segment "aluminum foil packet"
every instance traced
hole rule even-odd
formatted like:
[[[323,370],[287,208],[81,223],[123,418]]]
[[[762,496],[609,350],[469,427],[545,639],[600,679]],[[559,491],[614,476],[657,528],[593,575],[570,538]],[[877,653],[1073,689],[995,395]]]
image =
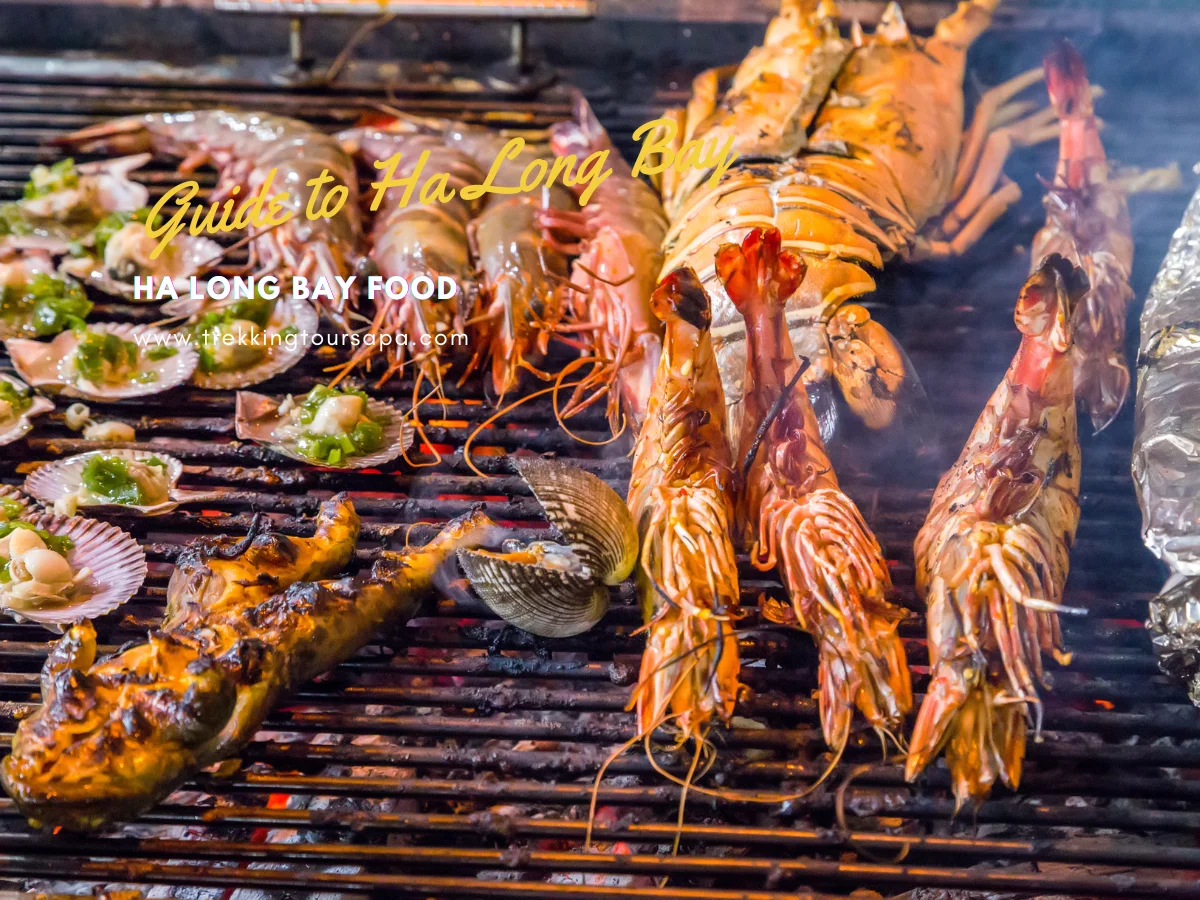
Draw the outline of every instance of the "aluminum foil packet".
[[[1172,574],[1162,592],[1152,601],[1148,623],[1162,670],[1187,680],[1193,701],[1200,706],[1200,189],[1192,199],[1147,298],[1141,321],[1133,462],[1133,476],[1143,519],[1142,532],[1145,545],[1171,568]]]

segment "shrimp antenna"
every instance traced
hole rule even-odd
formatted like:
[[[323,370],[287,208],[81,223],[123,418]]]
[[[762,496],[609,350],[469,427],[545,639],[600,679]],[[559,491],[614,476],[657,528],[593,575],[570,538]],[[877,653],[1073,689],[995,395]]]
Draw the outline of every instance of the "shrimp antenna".
[[[742,468],[742,475],[743,479],[747,477],[754,460],[769,428],[780,414],[798,383],[811,364],[808,358],[801,356],[799,367],[781,394],[774,402],[758,429],[754,439],[743,461]]]
[[[517,400],[499,409],[478,426],[468,437],[462,448],[464,463],[477,475],[485,478],[489,476],[475,466],[470,457],[470,449],[471,445],[480,432],[488,427],[512,410],[528,401],[552,392],[558,389],[558,384],[540,389]],[[563,387],[575,387],[578,383],[570,385],[564,385]]]

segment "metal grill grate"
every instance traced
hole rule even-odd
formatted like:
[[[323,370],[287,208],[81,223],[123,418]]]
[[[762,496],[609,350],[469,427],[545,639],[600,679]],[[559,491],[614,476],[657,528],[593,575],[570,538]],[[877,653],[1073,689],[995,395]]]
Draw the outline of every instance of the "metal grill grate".
[[[804,799],[773,806],[719,803],[695,794],[689,800],[680,853],[670,857],[679,793],[634,750],[614,763],[599,794],[598,853],[580,853],[593,776],[610,747],[632,736],[632,717],[623,711],[640,652],[639,618],[628,587],[592,634],[545,642],[503,626],[478,605],[446,598],[395,636],[306,687],[272,717],[236,767],[197,779],[134,826],[86,840],[31,834],[9,801],[0,801],[0,884],[72,894],[103,885],[204,887],[216,898],[239,886],[291,897],[310,891],[424,896],[743,898],[845,897],[860,889],[920,898],[1016,895],[1200,897],[1199,805],[1200,719],[1181,689],[1158,676],[1140,620],[1160,577],[1141,545],[1128,470],[1129,412],[1101,440],[1085,443],[1082,521],[1067,602],[1092,609],[1089,619],[1064,623],[1075,663],[1054,673],[1043,743],[1031,744],[1021,792],[998,791],[975,815],[954,813],[944,768],[934,768],[911,788],[869,735],[856,734],[839,775]],[[569,456],[624,491],[630,464],[619,444],[604,456],[555,430],[548,404],[529,403],[477,438],[477,464],[499,477],[474,478],[456,450],[489,412],[477,382],[454,391],[443,423],[428,430],[447,455],[439,467],[342,474],[306,469],[232,440],[232,395],[186,390],[104,408],[104,415],[134,424],[142,446],[170,451],[187,463],[186,487],[226,489],[220,501],[155,519],[122,521],[146,545],[152,572],[141,594],[97,625],[111,650],[158,622],[172,558],[196,534],[244,532],[256,510],[272,513],[281,531],[302,534],[321,497],[349,488],[364,519],[364,546],[428,539],[439,523],[479,503],[491,517],[522,528],[539,529],[538,507],[499,454],[520,448]],[[1028,260],[1011,249],[1032,234],[1036,197],[966,263],[889,272],[879,294],[897,301],[876,311],[906,344],[932,396],[949,446],[957,448],[1016,347],[1010,312]],[[350,123],[374,95],[148,86],[0,81],[0,193],[14,194],[32,164],[55,157],[43,141],[99,118],[145,110],[233,104],[299,115],[326,127]],[[740,708],[741,724],[719,738],[721,755],[706,781],[741,787],[803,787],[826,765],[812,698],[816,659],[805,636],[755,628],[751,611],[740,647],[752,696]],[[938,472],[912,471],[903,480],[846,466],[843,479],[889,553],[901,602],[917,613],[910,546]],[[49,646],[43,629],[0,621],[0,713],[11,721],[36,703],[37,671]],[[420,112],[540,125],[567,113],[567,104],[553,95],[539,102],[484,96],[467,103],[428,98],[403,104]],[[91,448],[65,430],[60,409],[0,463],[4,480],[15,482],[28,464]],[[1140,290],[1146,285],[1184,200],[1172,196],[1137,201]],[[319,355],[263,390],[305,391],[321,373]],[[778,583],[743,565],[743,601],[753,611],[759,592],[780,592]],[[918,614],[902,629],[912,665],[925,664],[924,625]],[[148,309],[107,304],[94,318],[149,319]],[[604,424],[595,412],[574,423],[584,437],[601,439]],[[600,106],[612,123],[636,114],[613,103]],[[162,166],[146,175],[160,189],[176,179]],[[383,392],[404,399],[412,387],[401,383]],[[1046,156],[1030,165],[1048,172]]]

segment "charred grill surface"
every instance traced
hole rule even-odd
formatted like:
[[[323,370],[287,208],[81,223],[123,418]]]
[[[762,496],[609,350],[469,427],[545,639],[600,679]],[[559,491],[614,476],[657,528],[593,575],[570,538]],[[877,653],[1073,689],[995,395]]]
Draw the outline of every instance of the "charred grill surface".
[[[10,800],[0,798],[0,887],[68,893],[114,884],[210,888],[205,897],[243,886],[281,897],[310,891],[397,896],[839,898],[864,888],[888,897],[1061,896],[1199,896],[1200,784],[1186,775],[1200,766],[1200,718],[1182,689],[1159,675],[1141,623],[1161,575],[1141,546],[1129,470],[1131,409],[1098,439],[1083,442],[1082,518],[1065,602],[1093,613],[1063,626],[1073,664],[1049,666],[1044,742],[1031,744],[1020,793],[998,790],[976,813],[955,818],[946,769],[934,765],[914,786],[904,784],[902,763],[884,760],[870,731],[853,733],[841,773],[803,800],[763,807],[690,797],[679,856],[670,857],[679,792],[635,752],[616,760],[598,794],[597,852],[580,853],[593,777],[612,747],[634,736],[633,715],[623,711],[638,670],[640,619],[631,585],[615,588],[613,607],[593,632],[545,641],[503,626],[480,604],[453,590],[383,645],[369,647],[274,710],[234,765],[197,776],[130,826],[88,839],[33,832]],[[139,447],[166,450],[186,462],[185,487],[224,490],[220,499],[158,518],[119,520],[146,545],[152,571],[141,594],[97,624],[101,657],[161,623],[172,564],[197,536],[245,535],[259,512],[269,513],[275,531],[309,537],[320,502],[338,490],[348,490],[362,519],[362,541],[348,571],[368,568],[384,548],[425,543],[450,519],[476,508],[528,539],[545,534],[539,506],[502,456],[521,448],[567,456],[624,492],[631,468],[625,445],[601,450],[580,445],[555,428],[549,402],[532,401],[475,438],[475,464],[498,477],[479,479],[463,463],[459,447],[489,412],[480,380],[447,387],[450,403],[426,431],[446,457],[438,467],[337,473],[305,468],[233,439],[233,396],[189,389],[94,409],[136,427]],[[933,401],[945,445],[958,447],[1017,344],[1010,305],[1029,267],[1026,246],[1041,216],[1034,174],[1053,172],[1053,148],[1009,167],[1026,190],[1026,203],[966,261],[890,271],[881,280],[879,316],[907,347]],[[757,619],[759,594],[784,599],[782,587],[741,559],[743,681],[751,688],[704,783],[776,790],[804,787],[826,764],[815,700],[816,656],[809,639]],[[0,81],[0,195],[15,197],[31,165],[56,158],[43,142],[99,119],[136,112],[229,104],[300,116],[328,129],[344,127],[384,94],[144,85],[118,92],[103,83]],[[912,540],[928,507],[939,465],[856,465],[846,447],[832,446],[843,484],[884,546],[899,602],[914,613],[901,628],[919,702],[927,681],[924,625],[913,586]],[[45,630],[3,619],[0,633],[0,731],[9,732],[38,706],[39,672],[50,646]],[[570,114],[567,96],[552,93],[538,100],[422,98],[400,104],[416,112],[539,127]],[[1143,295],[1190,192],[1134,199],[1137,292]],[[30,465],[94,447],[64,427],[61,406],[0,461],[0,479],[18,484]],[[596,109],[616,138],[625,137],[670,98],[665,94],[626,105],[597,98]],[[1138,125],[1111,127],[1116,157],[1153,165],[1180,154],[1184,127],[1164,136],[1162,157],[1137,157]],[[275,394],[308,390],[334,357],[325,348],[260,390]],[[93,318],[149,321],[156,310],[102,303]],[[574,419],[574,431],[592,441],[608,436],[601,408]],[[180,179],[161,165],[143,173],[156,195]],[[390,382],[378,395],[404,403],[413,384]],[[659,761],[682,774],[690,760],[663,752]]]

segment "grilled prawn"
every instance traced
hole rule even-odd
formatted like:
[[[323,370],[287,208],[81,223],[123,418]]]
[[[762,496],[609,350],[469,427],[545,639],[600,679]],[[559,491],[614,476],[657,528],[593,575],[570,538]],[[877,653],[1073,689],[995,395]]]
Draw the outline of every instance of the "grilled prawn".
[[[659,725],[673,724],[682,743],[693,738],[702,743],[713,716],[729,720],[739,689],[738,649],[733,626],[740,598],[732,531],[735,499],[735,477],[724,427],[724,401],[708,332],[710,317],[708,298],[694,271],[683,269],[669,274],[652,294],[653,311],[665,324],[664,344],[645,419],[635,450],[628,502],[642,542],[637,587],[647,635],[638,684],[634,692],[639,736],[649,736]]]
[[[911,737],[905,776],[911,781],[944,748],[958,805],[984,798],[997,777],[1014,789],[1019,783],[1031,706],[1035,712],[1035,734],[1042,721],[1038,685],[1043,673],[1041,653],[1047,652],[1066,663],[1057,613],[1070,610],[1060,605],[1068,572],[1069,553],[1079,519],[1080,452],[1077,434],[1071,351],[1071,324],[1074,307],[1087,290],[1086,276],[1059,255],[1051,255],[1027,281],[1017,302],[1015,320],[1023,337],[1014,361],[985,409],[956,464],[939,481],[929,514],[914,544],[918,593],[926,600],[931,679]]]
[[[546,209],[567,212],[578,210],[571,192],[559,182],[536,193],[489,194],[480,214],[470,223],[468,234],[480,274],[479,305],[471,320],[478,331],[469,372],[490,353],[492,387],[501,398],[517,386],[522,370],[546,379],[550,376],[536,367],[547,352],[551,339],[560,331],[570,289],[567,255],[543,237],[537,216]],[[419,120],[440,134],[446,145],[474,159],[482,167],[491,167],[510,138],[492,129],[441,120]],[[554,154],[546,144],[527,143],[520,153],[499,162],[493,185],[510,188],[518,186],[525,167],[539,160],[551,166]]]
[[[1108,178],[1108,166],[1094,111],[1083,58],[1069,42],[1064,41],[1045,58],[1046,80],[1052,103],[1061,120],[1060,157],[1054,181],[1044,200],[1048,220],[1033,242],[1034,268],[1049,254],[1058,253],[1086,270],[1091,287],[1076,310],[1073,328],[1076,396],[1089,414],[1095,433],[1104,429],[1116,417],[1128,393],[1130,374],[1125,354],[1126,312],[1133,295],[1129,282],[1133,258],[1131,226],[1124,192]]]
[[[405,619],[432,590],[436,571],[458,548],[477,546],[492,537],[491,521],[478,512],[456,520],[423,548],[382,555],[369,572],[335,581],[316,581],[334,574],[352,558],[360,520],[344,494],[323,504],[314,538],[292,538],[259,530],[242,539],[208,541],[182,555],[169,584],[167,618],[145,643],[96,662],[96,634],[89,623],[74,626],[51,651],[42,673],[43,706],[19,725],[0,773],[5,788],[33,825],[88,832],[142,813],[204,767],[230,756],[251,739],[276,701],[296,686],[348,658],[384,626]]]
[[[821,440],[816,417],[798,377],[801,371],[784,322],[784,304],[804,278],[804,263],[795,253],[780,250],[780,233],[755,229],[740,245],[728,244],[720,249],[715,265],[728,293],[747,323],[747,362],[744,416],[738,454],[747,466],[739,514],[751,548],[751,563],[764,572],[777,566],[791,597],[791,607],[771,617],[791,622],[811,634],[818,645],[821,724],[827,742],[836,753],[845,747],[855,704],[879,733],[897,740],[904,716],[912,708],[912,692],[903,646],[896,630],[903,613],[885,599],[891,583],[881,548],[852,500],[841,490]]]
[[[341,371],[343,376],[356,368],[369,366],[382,346],[388,361],[376,384],[382,384],[402,370],[409,358],[417,364],[419,376],[414,384],[414,403],[419,398],[422,380],[439,387],[450,356],[437,341],[463,329],[463,313],[469,314],[475,303],[474,269],[470,257],[467,226],[478,205],[461,197],[463,186],[480,183],[485,175],[473,158],[447,147],[435,136],[361,127],[337,135],[346,150],[367,164],[381,164],[398,153],[402,156],[392,177],[403,180],[421,172],[425,177],[413,186],[386,189],[370,227],[371,257],[383,278],[403,277],[410,285],[414,278],[449,276],[458,284],[460,295],[451,301],[433,296],[421,301],[409,290],[399,300],[382,294],[376,298],[374,316],[367,332],[376,339],[365,342]],[[440,198],[425,202],[418,200],[430,185]],[[393,340],[385,347],[379,338],[385,334]],[[444,175],[444,185],[429,184]],[[407,192],[409,201],[401,206]]]
[[[606,151],[610,175],[598,185],[587,204],[578,213],[551,209],[539,211],[541,225],[572,237],[579,243],[561,248],[578,258],[573,262],[571,280],[578,289],[569,294],[569,319],[583,329],[589,352],[600,362],[595,371],[578,385],[565,416],[606,395],[609,422],[616,431],[622,405],[636,431],[644,417],[662,347],[661,326],[651,310],[650,299],[663,260],[659,249],[668,226],[658,196],[644,181],[634,177],[581,93],[575,97],[575,121],[557,123],[552,129],[551,147],[559,158],[573,156],[579,161],[595,152]]]
[[[264,113],[212,109],[171,113],[155,113],[109,121],[68,134],[58,142],[82,152],[154,153],[184,158],[179,168],[187,174],[208,161],[219,169],[219,181],[213,200],[253,196],[270,177],[270,195],[284,194],[280,207],[292,215],[287,223],[257,235],[251,243],[252,262],[258,270],[288,277],[326,277],[328,284],[335,287],[335,277],[351,275],[359,261],[357,249],[362,239],[354,162],[335,139],[298,120]],[[346,196],[336,215],[311,219],[306,216],[307,205],[319,211],[328,198],[332,204],[342,192]],[[330,300],[324,310],[339,326],[348,328],[346,303]],[[310,185],[325,172],[332,178],[319,189]]]

